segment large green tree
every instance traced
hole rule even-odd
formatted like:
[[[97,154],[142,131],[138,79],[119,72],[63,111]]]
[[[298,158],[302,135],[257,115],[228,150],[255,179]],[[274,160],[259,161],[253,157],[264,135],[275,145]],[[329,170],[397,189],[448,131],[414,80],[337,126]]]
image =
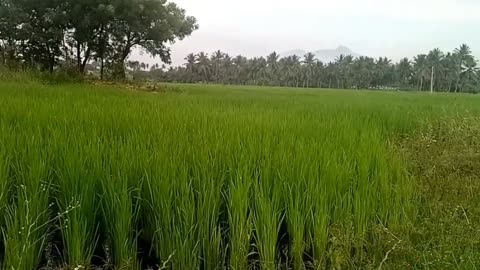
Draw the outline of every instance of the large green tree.
[[[167,3],[166,0],[132,0],[128,1],[122,0],[113,0],[113,6],[115,10],[115,16],[112,23],[111,36],[112,47],[115,51],[114,59],[116,64],[115,74],[120,77],[124,77],[124,63],[134,47],[145,50],[153,56],[159,56],[162,61],[166,63],[170,63],[170,49],[168,45],[175,42],[176,39],[182,39],[191,34],[198,26],[194,17],[187,16],[185,10],[180,8],[174,3]]]
[[[94,60],[100,61],[102,76],[105,62],[117,77],[125,77],[124,65],[126,60],[134,48],[143,50],[154,56],[158,56],[166,63],[170,63],[170,52],[169,45],[189,35],[198,28],[195,17],[187,16],[185,10],[180,8],[174,3],[163,0],[13,0],[0,0],[0,63],[4,64],[43,69],[52,71],[61,64],[75,66],[79,73],[84,73],[87,65]]]

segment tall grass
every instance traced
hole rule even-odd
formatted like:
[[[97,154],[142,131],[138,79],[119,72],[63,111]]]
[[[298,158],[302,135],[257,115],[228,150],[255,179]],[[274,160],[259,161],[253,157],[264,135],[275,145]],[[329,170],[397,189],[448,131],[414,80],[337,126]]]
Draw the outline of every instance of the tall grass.
[[[1,82],[0,87],[0,202],[2,236],[0,258],[3,269],[38,269],[52,261],[65,269],[101,267],[115,269],[142,269],[147,267],[170,269],[314,269],[377,267],[384,258],[392,255],[390,242],[378,243],[377,226],[406,232],[417,206],[415,184],[407,172],[406,160],[392,150],[391,140],[412,132],[430,119],[451,114],[480,114],[478,100],[460,96],[453,105],[449,96],[425,96],[417,94],[267,89],[209,86],[177,86],[181,91],[151,94],[83,85],[43,86],[35,83]],[[57,255],[44,251],[51,246],[60,251]]]

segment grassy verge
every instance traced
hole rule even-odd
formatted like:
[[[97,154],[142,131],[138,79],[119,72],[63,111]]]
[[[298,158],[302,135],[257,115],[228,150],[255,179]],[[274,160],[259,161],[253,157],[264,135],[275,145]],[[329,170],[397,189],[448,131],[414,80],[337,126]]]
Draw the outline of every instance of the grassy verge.
[[[420,269],[480,269],[480,199],[478,195],[480,191],[480,119],[476,117],[455,117],[442,119],[428,124],[425,129],[406,139],[403,143],[403,150],[407,155],[410,161],[410,171],[418,181],[420,206],[412,229],[410,246],[406,249],[404,255],[408,254],[409,262],[412,267]]]

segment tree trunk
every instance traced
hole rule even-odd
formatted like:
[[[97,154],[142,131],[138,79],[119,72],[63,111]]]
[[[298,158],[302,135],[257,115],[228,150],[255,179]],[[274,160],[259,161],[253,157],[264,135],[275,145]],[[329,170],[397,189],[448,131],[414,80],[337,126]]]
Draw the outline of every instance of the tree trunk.
[[[3,46],[5,45],[1,44],[0,45],[0,65],[5,65],[5,58]]]
[[[122,80],[126,79],[126,75],[125,71],[124,62],[118,61],[118,62],[114,64],[113,71],[113,76],[115,79],[119,79]]]
[[[434,66],[432,66],[431,77],[431,79],[430,92],[433,93],[434,79]]]
[[[49,61],[50,59],[49,64],[49,72],[52,73],[53,73],[55,64],[55,56],[53,55],[48,58],[50,58]]]
[[[102,55],[101,60],[100,75],[100,79],[103,80],[104,78],[104,60]]]
[[[123,80],[126,79],[125,65],[125,61],[128,56],[129,52],[129,50],[125,49],[122,53],[122,55],[120,59],[114,64],[114,69],[113,76],[117,79]]]
[[[77,55],[77,67],[80,72],[81,70],[81,46],[80,42],[77,41],[77,47],[76,45]]]
[[[85,56],[81,65],[80,72],[82,74],[86,73],[85,72],[85,68],[90,56],[90,50],[91,52],[90,48],[88,48],[85,54]]]
[[[51,52],[50,48],[48,44],[46,44],[47,54],[47,60],[48,58],[47,66],[47,70],[51,73],[53,73],[54,69],[55,61],[55,56]]]
[[[457,93],[463,88],[463,84],[461,82],[460,76],[457,81],[455,87],[455,91],[453,92]]]

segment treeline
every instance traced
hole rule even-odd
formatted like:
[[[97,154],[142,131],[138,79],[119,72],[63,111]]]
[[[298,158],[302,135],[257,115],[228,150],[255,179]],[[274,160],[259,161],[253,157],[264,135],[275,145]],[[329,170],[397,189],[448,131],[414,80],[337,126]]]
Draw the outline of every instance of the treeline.
[[[226,53],[217,51],[209,55],[203,52],[187,55],[184,66],[166,68],[153,65],[149,72],[141,70],[149,69],[146,64],[131,61],[129,67],[138,76],[143,76],[151,79],[173,82],[239,84],[298,87],[357,89],[403,89],[427,91],[464,92],[480,92],[480,72],[474,57],[469,46],[463,44],[452,52],[445,53],[438,49],[432,50],[426,54],[421,54],[411,59],[405,58],[396,63],[385,57],[376,59],[362,56],[357,58],[347,55],[340,55],[334,62],[324,63],[316,58],[314,54],[308,52],[303,58],[295,55],[282,57],[275,52],[265,57],[247,58],[243,56],[232,57]]]
[[[104,74],[121,78],[125,76],[125,62],[133,48],[140,48],[153,55],[158,56],[165,62],[170,62],[170,53],[167,43],[172,43],[177,39],[181,39],[191,34],[198,26],[194,17],[187,16],[185,11],[173,3],[169,3],[165,0],[42,0],[0,0],[0,64],[13,70],[30,69],[53,72],[58,69],[70,71],[79,74],[85,73],[87,66],[94,61],[99,64],[101,78]]]

